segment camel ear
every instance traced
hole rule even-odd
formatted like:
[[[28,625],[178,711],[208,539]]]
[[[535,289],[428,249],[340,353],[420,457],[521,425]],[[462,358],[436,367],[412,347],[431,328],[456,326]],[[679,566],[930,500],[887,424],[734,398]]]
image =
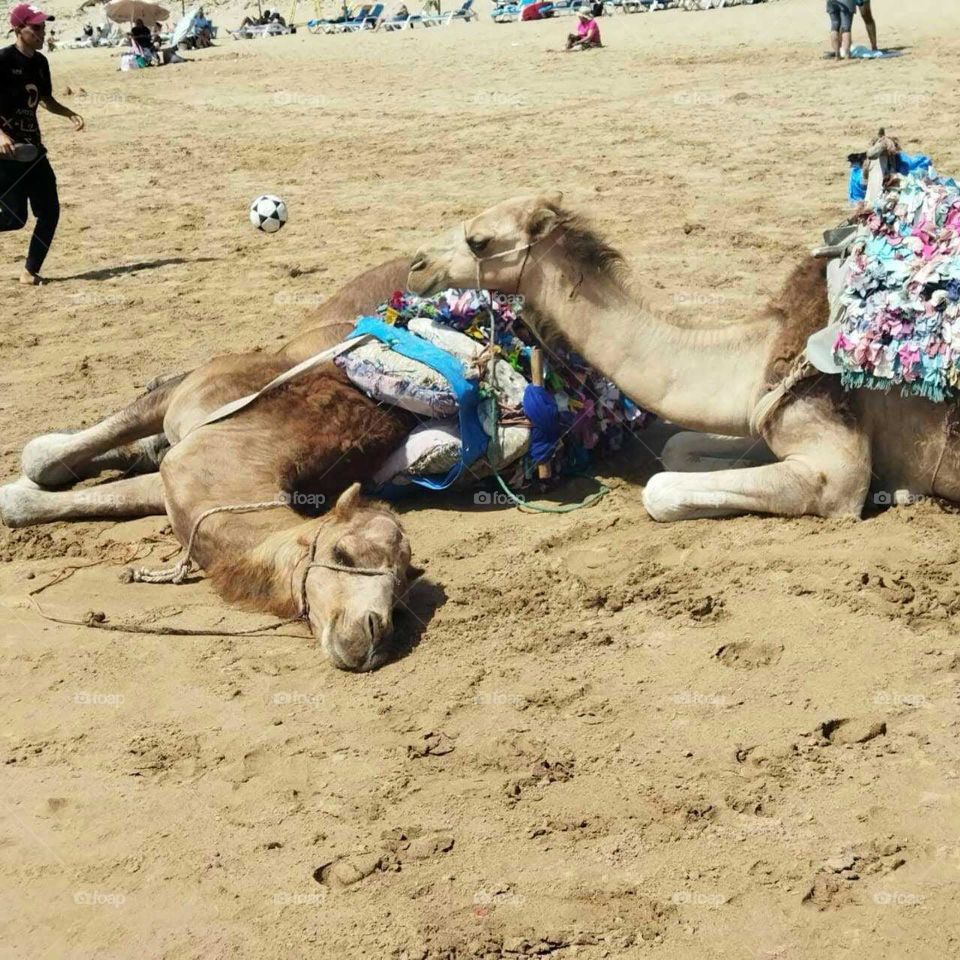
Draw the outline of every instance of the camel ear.
[[[346,520],[350,518],[359,505],[361,492],[361,485],[355,482],[340,495],[332,511],[335,517],[340,520]]]
[[[528,238],[532,243],[548,235],[559,224],[559,218],[556,211],[543,203],[542,198],[535,206],[528,219],[526,230]]]

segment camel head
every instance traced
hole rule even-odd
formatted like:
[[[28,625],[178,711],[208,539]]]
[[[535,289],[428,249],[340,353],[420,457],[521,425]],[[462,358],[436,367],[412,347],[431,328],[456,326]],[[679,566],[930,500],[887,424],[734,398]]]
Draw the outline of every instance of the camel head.
[[[316,543],[316,549],[304,579],[304,597],[311,630],[332,662],[342,670],[367,671],[380,666],[387,657],[387,644],[393,631],[393,610],[410,584],[422,572],[410,567],[411,551],[408,539],[394,514],[382,505],[366,504],[360,499],[360,484],[354,484],[341,495],[332,511],[326,516]]]
[[[436,243],[421,248],[412,260],[407,287],[418,294],[431,294],[448,287],[479,287],[512,293],[518,292],[525,267],[549,254],[550,240],[568,216],[560,206],[562,195],[557,193],[518,197],[499,203],[472,219],[468,219],[445,234]]]

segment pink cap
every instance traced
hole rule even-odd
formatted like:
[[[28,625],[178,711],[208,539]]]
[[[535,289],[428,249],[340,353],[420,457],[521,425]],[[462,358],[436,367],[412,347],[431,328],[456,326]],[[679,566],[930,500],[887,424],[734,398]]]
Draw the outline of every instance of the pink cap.
[[[10,23],[13,28],[20,28],[29,25],[38,26],[49,20],[55,20],[54,16],[45,13],[33,5],[28,3],[21,3],[14,7],[10,13]]]

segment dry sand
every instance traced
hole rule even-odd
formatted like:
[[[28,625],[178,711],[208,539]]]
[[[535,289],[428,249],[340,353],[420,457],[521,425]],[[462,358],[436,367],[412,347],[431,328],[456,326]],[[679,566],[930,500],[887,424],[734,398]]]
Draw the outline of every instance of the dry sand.
[[[5,889],[0,956],[22,958],[493,958],[532,954],[592,958],[944,958],[957,955],[960,852],[960,554],[957,518],[928,502],[854,522],[755,518],[656,526],[642,512],[639,490],[656,464],[642,443],[602,469],[616,490],[601,507],[560,518],[426,501],[404,514],[417,558],[431,573],[400,624],[413,649],[372,676],[337,673],[306,638],[171,638],[105,633],[43,622],[26,595],[71,566],[93,562],[39,596],[47,610],[69,617],[100,609],[113,620],[232,628],[262,621],[226,608],[201,581],[184,587],[119,584],[116,573],[134,552],[153,564],[176,549],[163,520],[63,525],[0,533],[3,656],[2,871]],[[553,55],[571,21],[498,27],[488,22],[429,32],[223,43],[185,66],[122,76],[104,51],[54,54],[55,91],[88,118],[85,135],[43,118],[65,205],[46,289],[23,291],[12,283],[27,235],[2,237],[2,477],[13,478],[23,442],[43,430],[87,424],[127,402],[147,379],[229,349],[272,345],[298,328],[308,307],[364,267],[404,252],[466,214],[529,188],[557,188],[592,216],[672,310],[735,321],[773,290],[795,259],[844,208],[845,157],[885,123],[948,172],[960,172],[956,80],[960,7],[937,0],[874,1],[883,44],[909,47],[902,60],[841,66],[821,62],[825,23],[821,0],[787,0],[754,8],[613,18],[602,23],[607,49],[589,55]],[[246,223],[246,203],[263,190],[284,195],[292,220],[278,237],[256,235]]]

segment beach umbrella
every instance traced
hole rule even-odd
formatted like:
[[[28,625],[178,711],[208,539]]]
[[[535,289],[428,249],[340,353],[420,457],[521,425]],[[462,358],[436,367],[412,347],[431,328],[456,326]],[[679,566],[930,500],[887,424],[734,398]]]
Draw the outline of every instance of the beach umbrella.
[[[155,3],[147,2],[143,0],[109,0],[104,9],[108,19],[118,23],[131,22],[141,18],[146,25],[166,21],[170,15],[169,10]]]
[[[176,49],[190,30],[194,19],[199,11],[199,6],[195,6],[185,15],[181,19],[176,25],[171,35],[170,46]]]

